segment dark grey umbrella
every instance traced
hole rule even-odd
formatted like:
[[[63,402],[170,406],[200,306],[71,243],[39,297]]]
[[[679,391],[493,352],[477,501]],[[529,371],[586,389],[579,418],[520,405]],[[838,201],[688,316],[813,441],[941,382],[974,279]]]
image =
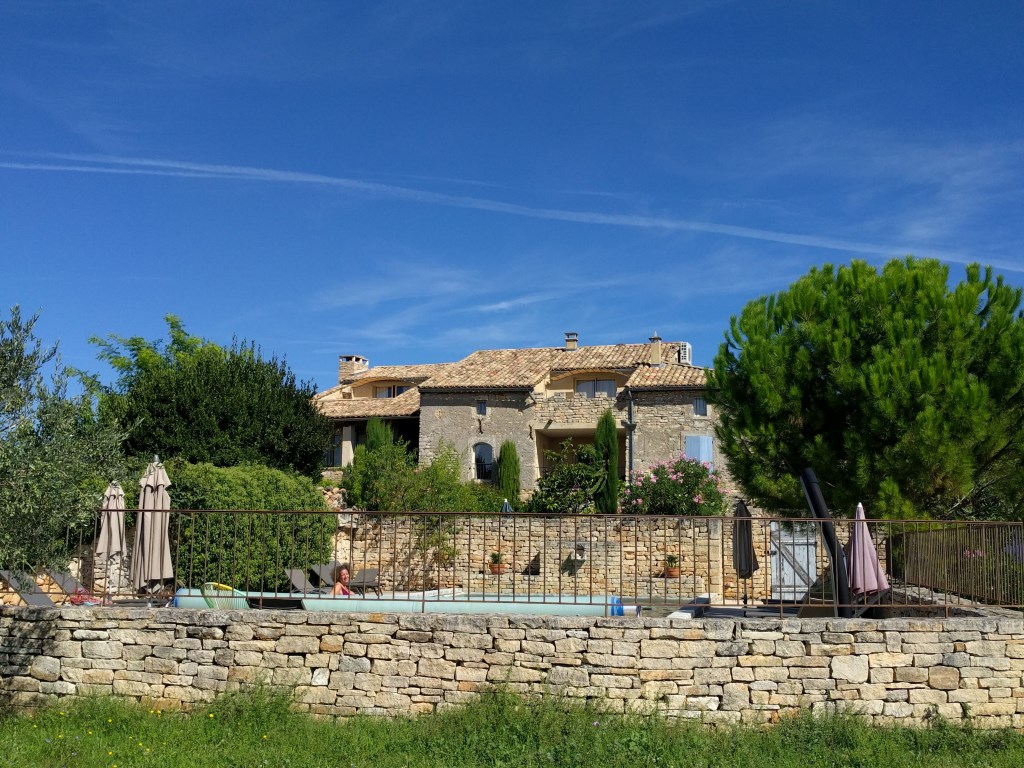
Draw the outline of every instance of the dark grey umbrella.
[[[504,501],[500,510],[500,514],[507,515],[513,514],[513,509],[507,498]]]
[[[747,585],[746,580],[750,579],[759,568],[759,564],[754,550],[753,539],[752,517],[746,505],[742,500],[737,500],[734,512],[733,535],[733,564],[737,575],[744,583],[744,589],[743,604],[747,605]]]

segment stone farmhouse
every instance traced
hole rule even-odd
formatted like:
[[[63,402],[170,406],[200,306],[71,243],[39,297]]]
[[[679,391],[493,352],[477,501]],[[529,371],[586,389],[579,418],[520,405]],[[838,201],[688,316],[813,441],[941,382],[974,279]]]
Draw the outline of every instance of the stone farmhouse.
[[[620,474],[644,470],[656,462],[682,453],[725,469],[713,435],[715,414],[705,398],[706,370],[691,363],[692,349],[687,342],[664,342],[655,334],[647,343],[583,346],[576,333],[566,333],[563,346],[549,348],[480,350],[455,363],[371,367],[365,357],[344,354],[339,358],[338,385],[316,395],[317,406],[337,425],[326,465],[340,467],[351,462],[354,448],[365,438],[366,421],[375,415],[391,425],[396,436],[408,441],[418,452],[420,463],[428,463],[444,440],[462,454],[467,479],[491,481],[499,448],[506,439],[515,443],[521,463],[521,488],[531,489],[546,469],[546,452],[558,449],[567,438],[575,444],[592,443],[600,414],[610,407],[618,423]]]

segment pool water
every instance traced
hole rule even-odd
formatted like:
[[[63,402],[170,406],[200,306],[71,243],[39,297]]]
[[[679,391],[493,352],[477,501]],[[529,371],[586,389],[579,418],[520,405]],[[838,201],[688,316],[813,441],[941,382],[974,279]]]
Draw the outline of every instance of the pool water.
[[[399,593],[382,597],[353,597],[306,595],[291,593],[247,592],[246,597],[251,606],[270,608],[302,608],[309,611],[368,613],[407,613],[551,615],[566,616],[608,616],[613,614],[612,595],[585,596],[579,595],[523,594],[472,594],[452,592],[442,595],[435,593]],[[183,589],[176,593],[173,605],[180,608],[208,608],[199,589]],[[636,605],[623,605],[623,615],[636,617],[641,613]]]

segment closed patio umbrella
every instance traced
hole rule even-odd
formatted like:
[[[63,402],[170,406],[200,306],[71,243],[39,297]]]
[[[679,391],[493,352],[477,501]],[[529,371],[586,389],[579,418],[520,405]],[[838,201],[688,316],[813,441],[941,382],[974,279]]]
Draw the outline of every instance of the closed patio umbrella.
[[[129,572],[129,577],[136,590],[141,590],[154,581],[162,581],[173,577],[173,569],[170,552],[168,530],[171,503],[167,489],[171,483],[158,457],[154,455],[154,460],[147,468],[140,481],[139,513]]]
[[[759,563],[754,552],[752,518],[748,508],[742,500],[737,500],[734,511],[733,536],[733,564],[737,575],[744,583],[743,604],[747,605],[747,585],[746,580],[750,579],[759,568]]]
[[[98,561],[102,557],[110,558],[125,554],[124,548],[125,536],[125,503],[124,492],[120,484],[116,481],[112,481],[104,492],[99,531],[95,554]]]
[[[94,563],[103,563],[104,592],[109,596],[111,589],[111,576],[113,561],[125,556],[125,507],[124,492],[118,481],[112,481],[104,493]]]
[[[869,530],[863,505],[858,503],[849,547],[848,580],[850,592],[855,595],[870,595],[888,590],[890,586],[880,563],[875,545]]]

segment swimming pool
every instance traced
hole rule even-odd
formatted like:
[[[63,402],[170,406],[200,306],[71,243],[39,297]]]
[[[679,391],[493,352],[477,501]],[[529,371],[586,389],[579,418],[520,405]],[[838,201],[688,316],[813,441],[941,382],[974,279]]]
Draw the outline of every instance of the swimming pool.
[[[580,595],[466,593],[449,591],[435,592],[409,592],[389,594],[383,597],[350,597],[268,592],[246,592],[245,596],[251,607],[302,609],[309,611],[368,613],[422,613],[477,614],[489,613],[523,615],[594,616],[610,616],[618,606],[611,595],[584,596]],[[208,608],[199,590],[182,588],[176,594],[172,605],[181,608]],[[623,616],[640,616],[639,606],[622,604]]]

